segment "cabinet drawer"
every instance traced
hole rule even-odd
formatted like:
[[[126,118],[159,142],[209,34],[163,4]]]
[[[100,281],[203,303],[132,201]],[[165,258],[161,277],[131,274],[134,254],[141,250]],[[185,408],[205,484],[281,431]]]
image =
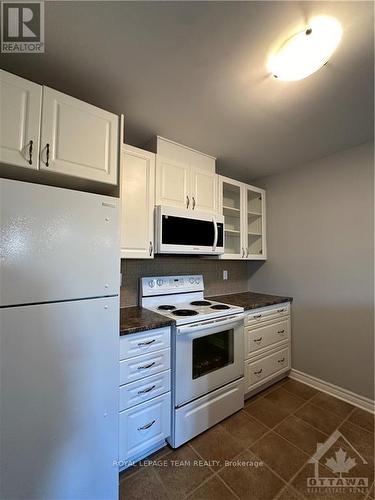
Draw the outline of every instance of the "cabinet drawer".
[[[156,445],[170,435],[170,425],[171,405],[170,392],[163,395],[119,413],[119,424],[120,444],[119,449],[121,461],[134,458]]]
[[[245,391],[248,392],[254,386],[260,382],[265,380],[272,376],[289,368],[289,347],[285,347],[256,361],[249,361],[245,362],[246,382],[246,386]]]
[[[120,385],[126,384],[169,369],[170,367],[170,349],[165,349],[155,353],[151,353],[120,361]]]
[[[170,370],[167,370],[158,374],[144,378],[120,387],[120,411],[124,410],[143,402],[170,391],[171,381],[171,374]]]
[[[170,328],[162,328],[123,336],[120,337],[120,360],[121,360],[164,349],[170,347]]]
[[[264,321],[271,321],[276,320],[280,317],[290,314],[290,303],[284,303],[274,307],[260,309],[246,315],[245,318],[245,326],[255,325]]]
[[[246,359],[255,353],[261,352],[265,348],[286,340],[289,340],[290,336],[290,318],[288,317],[281,321],[274,323],[263,325],[256,328],[252,327],[245,327],[245,358]]]

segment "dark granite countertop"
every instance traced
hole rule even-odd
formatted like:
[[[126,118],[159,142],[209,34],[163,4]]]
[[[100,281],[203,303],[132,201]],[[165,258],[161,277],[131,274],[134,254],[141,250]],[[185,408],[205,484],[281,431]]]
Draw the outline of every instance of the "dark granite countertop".
[[[149,330],[172,325],[174,321],[166,317],[153,312],[141,307],[132,306],[120,308],[120,336],[142,331]]]
[[[207,298],[213,300],[220,302],[226,303],[244,308],[244,310],[250,310],[290,301],[291,302],[294,298],[289,297],[266,294],[255,292],[244,292],[240,293],[236,293],[230,294],[211,297]]]

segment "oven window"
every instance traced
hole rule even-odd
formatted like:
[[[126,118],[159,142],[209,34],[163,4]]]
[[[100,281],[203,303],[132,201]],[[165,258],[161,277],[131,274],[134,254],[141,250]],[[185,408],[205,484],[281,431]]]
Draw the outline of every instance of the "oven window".
[[[192,351],[193,353],[192,365],[193,379],[196,379],[211,372],[218,370],[234,362],[234,330],[233,329],[193,339]]]

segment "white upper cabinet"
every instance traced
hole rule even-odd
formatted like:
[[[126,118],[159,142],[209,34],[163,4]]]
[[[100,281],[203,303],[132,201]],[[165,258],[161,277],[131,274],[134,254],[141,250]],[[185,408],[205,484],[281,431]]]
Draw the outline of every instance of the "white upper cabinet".
[[[43,93],[43,102],[40,155],[40,168],[59,173],[111,184],[117,184],[118,154],[118,139],[119,127],[118,116],[44,86]]]
[[[189,208],[190,204],[190,170],[188,165],[174,160],[170,160],[159,155],[157,155],[156,164],[156,205],[164,205],[183,208]]]
[[[42,96],[42,87],[34,83],[1,70],[0,71],[0,162],[10,165],[38,169],[39,135],[40,119]]]
[[[265,202],[265,190],[239,182],[219,175],[219,190],[220,194],[219,198],[220,210],[225,219],[224,228],[224,240],[225,253],[219,258],[228,259],[266,260],[266,225]]]
[[[218,178],[217,174],[199,169],[192,168],[190,171],[191,181],[191,198],[192,208],[198,211],[217,213],[218,211]]]
[[[154,254],[154,246],[153,242],[154,234],[154,223],[153,214],[154,210],[155,166],[155,154],[125,144],[122,149],[121,168],[121,188],[120,192],[121,204],[121,258],[153,258]]]

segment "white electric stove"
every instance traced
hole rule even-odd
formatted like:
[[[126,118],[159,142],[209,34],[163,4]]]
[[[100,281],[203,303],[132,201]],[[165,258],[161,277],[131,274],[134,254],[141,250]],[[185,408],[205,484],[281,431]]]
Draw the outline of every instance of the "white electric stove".
[[[202,275],[151,277],[141,279],[141,306],[173,319],[175,323],[172,329],[172,390],[173,410],[172,419],[172,435],[168,440],[173,447],[177,447],[242,408],[244,403],[243,380],[244,371],[243,308],[210,300],[204,299],[204,284]]]

